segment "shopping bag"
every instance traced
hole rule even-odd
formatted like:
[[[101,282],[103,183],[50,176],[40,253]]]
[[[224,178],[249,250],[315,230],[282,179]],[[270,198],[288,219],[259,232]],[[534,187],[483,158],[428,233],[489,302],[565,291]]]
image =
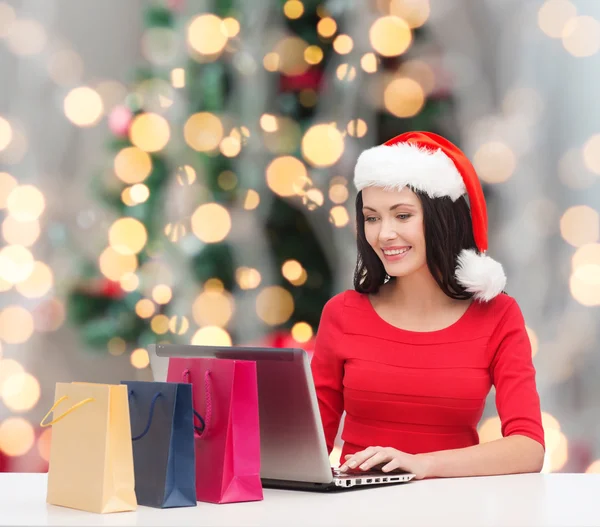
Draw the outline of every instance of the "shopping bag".
[[[130,381],[120,381],[128,387],[130,419],[132,434],[136,497],[139,505],[161,508],[196,506],[194,438],[192,400],[192,387],[188,384]]]
[[[226,503],[263,500],[263,494],[260,476],[260,443],[256,362],[249,361],[203,358],[170,358],[167,379],[172,382],[189,381],[193,387],[194,409],[204,417],[204,423],[199,423],[195,435],[196,473],[196,500],[214,503]]]
[[[55,404],[41,422],[41,427],[52,426],[47,493],[47,503],[97,513],[105,513],[136,510],[137,506],[134,485],[134,472],[127,386],[85,383],[56,383]],[[44,423],[53,411],[54,419],[48,423]],[[57,416],[59,406],[67,409]]]

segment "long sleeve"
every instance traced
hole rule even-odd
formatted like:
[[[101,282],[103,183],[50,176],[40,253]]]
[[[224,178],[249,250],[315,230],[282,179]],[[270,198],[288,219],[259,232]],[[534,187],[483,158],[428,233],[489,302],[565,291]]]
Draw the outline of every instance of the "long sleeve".
[[[331,299],[325,306],[322,313],[315,344],[311,367],[315,385],[319,408],[324,429],[328,453],[332,451],[344,406],[342,388],[344,364],[339,355],[339,347],[343,333],[342,326],[344,307],[344,296],[340,294]]]
[[[545,447],[541,416],[540,401],[535,382],[535,369],[533,365],[530,341],[526,331],[525,324],[521,311],[517,303],[512,300],[502,317],[489,342],[493,356],[490,367],[492,381],[496,389],[496,404],[501,423],[502,435],[506,437],[512,435],[523,435],[535,440]]]

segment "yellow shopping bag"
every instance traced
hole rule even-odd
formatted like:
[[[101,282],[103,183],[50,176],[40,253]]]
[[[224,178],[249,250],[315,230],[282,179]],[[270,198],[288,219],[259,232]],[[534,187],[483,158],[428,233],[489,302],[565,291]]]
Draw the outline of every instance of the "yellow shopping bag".
[[[47,503],[98,513],[132,511],[137,508],[127,386],[85,383],[56,383],[55,404],[42,421],[41,426],[53,426],[51,442],[48,477]],[[54,415],[53,421],[44,423],[52,411]],[[66,411],[58,413],[63,406]]]

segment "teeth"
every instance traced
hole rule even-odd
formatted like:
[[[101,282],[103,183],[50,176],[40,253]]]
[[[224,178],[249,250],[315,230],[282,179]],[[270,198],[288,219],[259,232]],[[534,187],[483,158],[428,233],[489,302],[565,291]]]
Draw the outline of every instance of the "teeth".
[[[405,249],[387,251],[385,250],[383,251],[385,255],[397,255],[402,254],[408,251],[410,249],[408,248],[403,248]]]

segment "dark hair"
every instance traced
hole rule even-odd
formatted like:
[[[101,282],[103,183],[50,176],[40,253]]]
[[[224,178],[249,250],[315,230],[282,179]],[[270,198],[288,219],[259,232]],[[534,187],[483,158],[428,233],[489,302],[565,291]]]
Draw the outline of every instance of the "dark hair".
[[[432,275],[444,293],[453,299],[467,299],[473,296],[455,279],[455,269],[459,253],[464,249],[476,249],[469,207],[464,195],[454,202],[448,197],[432,198],[420,191],[414,191],[422,203],[427,265]],[[358,253],[354,279],[354,289],[361,293],[377,293],[388,277],[380,259],[366,240],[362,194],[361,190],[356,198],[357,244]]]

